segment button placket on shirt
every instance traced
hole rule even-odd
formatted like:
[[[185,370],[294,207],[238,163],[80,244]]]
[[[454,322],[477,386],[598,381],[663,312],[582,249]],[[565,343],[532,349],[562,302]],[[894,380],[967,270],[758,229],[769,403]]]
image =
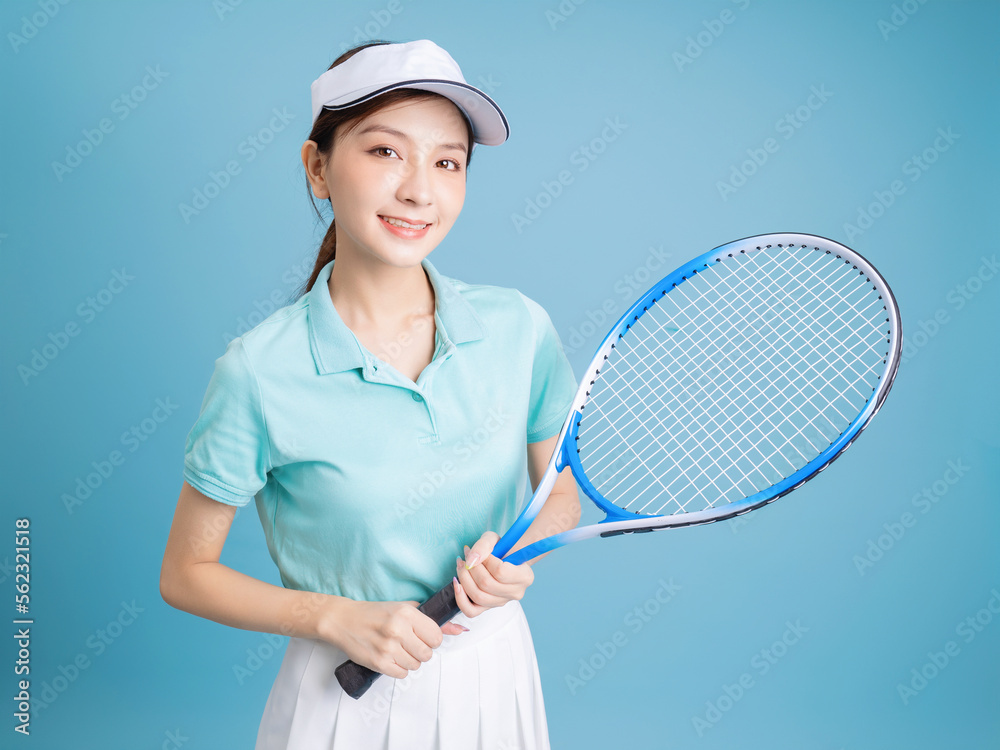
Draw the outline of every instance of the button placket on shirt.
[[[456,348],[454,344],[439,340],[431,362],[420,374],[416,384],[398,373],[392,368],[384,365],[380,366],[373,359],[366,357],[363,369],[363,377],[370,382],[401,387],[410,391],[411,399],[417,404],[423,404],[431,425],[431,434],[418,439],[420,443],[439,442],[438,429],[435,411],[429,397],[429,387],[433,376],[444,361],[451,357]]]
[[[421,439],[421,443],[432,442],[439,442],[438,428],[435,410],[430,397],[431,391],[431,379],[444,362],[451,357],[456,347],[449,342],[441,342],[435,352],[432,361],[419,376],[415,385],[418,390],[414,390],[411,386],[407,385],[411,392],[411,397],[414,402],[423,404],[431,422],[433,435]]]

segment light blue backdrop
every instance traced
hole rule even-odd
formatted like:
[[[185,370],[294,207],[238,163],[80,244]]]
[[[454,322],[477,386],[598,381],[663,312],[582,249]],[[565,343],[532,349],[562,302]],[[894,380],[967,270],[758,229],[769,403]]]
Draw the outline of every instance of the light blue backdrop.
[[[158,597],[158,569],[181,479],[182,451],[216,359],[229,339],[288,299],[309,271],[323,231],[307,200],[299,149],[309,130],[309,84],[347,46],[373,35],[398,41],[432,38],[453,53],[470,81],[489,90],[509,115],[513,135],[502,149],[476,149],[464,216],[432,258],[443,273],[466,280],[517,287],[547,306],[579,373],[608,325],[641,290],[682,261],[737,237],[771,231],[804,231],[839,239],[868,257],[893,285],[902,311],[907,355],[887,405],[860,442],[818,480],[771,507],[732,523],[575,545],[543,561],[525,604],[536,640],[554,746],[798,750],[995,747],[1000,735],[1000,460],[997,355],[1000,300],[995,233],[998,210],[998,2],[719,0],[695,3],[576,1],[472,3],[395,0],[368,2],[72,2],[12,0],[1,8],[2,166],[3,451],[6,486],[0,530],[0,610],[13,621],[15,518],[31,521],[31,682],[36,704],[29,739],[13,735],[16,643],[3,646],[3,748],[249,748],[280,656],[262,634],[233,630],[172,610]],[[238,514],[223,560],[249,574],[276,581],[255,513]]]

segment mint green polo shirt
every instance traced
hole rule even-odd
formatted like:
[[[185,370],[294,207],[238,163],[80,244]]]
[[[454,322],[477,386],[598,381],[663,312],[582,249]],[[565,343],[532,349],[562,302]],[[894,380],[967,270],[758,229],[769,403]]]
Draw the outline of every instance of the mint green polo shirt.
[[[542,307],[514,289],[468,284],[441,275],[426,258],[422,264],[435,291],[435,345],[433,358],[415,383],[367,350],[344,323],[332,303],[327,284],[334,261],[323,268],[312,290],[229,344],[224,355],[217,360],[198,417],[186,440],[183,479],[208,497],[239,507],[254,499],[267,544],[285,587],[334,594],[365,601],[424,600],[453,577],[455,560],[488,529],[503,534],[523,504],[527,481],[527,444],[550,438],[559,432],[576,390],[575,378],[550,319]]]

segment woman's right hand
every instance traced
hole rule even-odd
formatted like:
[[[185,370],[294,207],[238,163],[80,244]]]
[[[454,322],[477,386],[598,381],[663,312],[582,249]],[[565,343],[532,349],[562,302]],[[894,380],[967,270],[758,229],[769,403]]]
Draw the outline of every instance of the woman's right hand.
[[[167,603],[177,608],[220,623],[243,629],[308,639],[322,639],[342,649],[355,661],[391,676],[401,678],[431,658],[432,650],[442,643],[444,635],[456,635],[466,630],[453,622],[441,627],[417,609],[417,602],[360,602],[343,597],[285,588],[258,580],[223,565],[219,559],[236,511],[236,507],[211,499],[184,481],[165,551],[160,580],[161,594]]]
[[[441,627],[417,609],[419,601],[392,602],[371,602],[340,599],[341,604],[332,624],[336,632],[325,638],[340,648],[354,661],[391,677],[402,679],[411,671],[418,669],[421,664],[430,660],[435,649],[443,643],[443,635],[457,635],[468,630],[462,626],[450,621]]]

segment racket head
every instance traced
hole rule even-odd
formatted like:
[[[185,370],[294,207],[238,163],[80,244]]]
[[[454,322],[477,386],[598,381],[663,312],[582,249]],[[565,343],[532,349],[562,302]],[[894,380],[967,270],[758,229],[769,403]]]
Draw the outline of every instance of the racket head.
[[[638,299],[603,340],[587,369],[564,426],[557,469],[568,465],[587,496],[607,514],[604,534],[708,523],[734,517],[770,503],[814,477],[847,449],[881,407],[898,371],[901,342],[901,317],[889,286],[871,263],[850,248],[826,238],[796,232],[747,237],[721,246],[681,266]],[[629,378],[648,381],[628,395],[634,408],[607,383],[623,384]],[[628,424],[611,437],[601,434],[624,420]],[[629,438],[647,442],[636,451]],[[644,340],[654,342],[646,352],[639,343]],[[643,433],[645,418],[655,425]],[[690,426],[702,420],[711,427]]]

